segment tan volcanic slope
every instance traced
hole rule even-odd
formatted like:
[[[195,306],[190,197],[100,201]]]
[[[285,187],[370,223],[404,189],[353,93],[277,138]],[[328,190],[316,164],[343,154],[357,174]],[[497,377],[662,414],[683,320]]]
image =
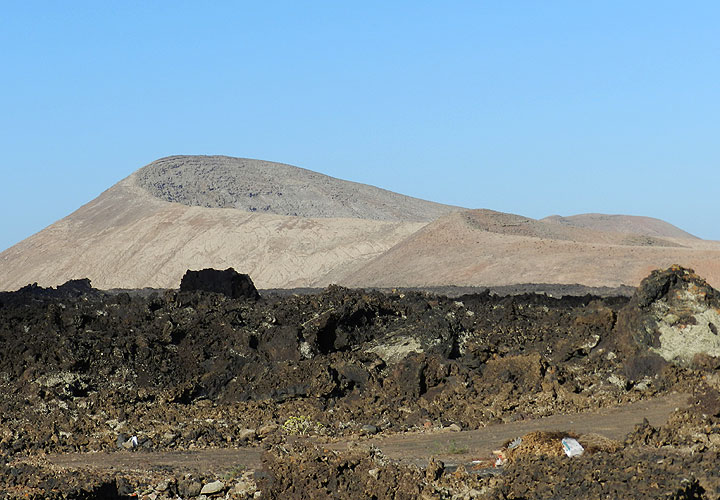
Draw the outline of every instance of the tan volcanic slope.
[[[434,286],[451,283],[458,286],[487,284],[498,285],[525,283],[577,283],[594,286],[636,285],[653,269],[679,264],[693,268],[714,287],[720,286],[720,243],[693,238],[662,238],[594,230],[541,221],[487,210],[473,210],[447,215],[428,225],[354,273],[347,276],[347,285],[384,286],[392,282],[396,286]]]
[[[177,287],[186,269],[232,267],[251,276],[259,288],[315,287],[335,283],[351,286],[369,286],[498,285],[524,283],[578,283],[593,286],[635,285],[653,269],[677,263],[694,268],[714,286],[720,286],[720,243],[675,235],[687,233],[656,219],[642,218],[611,219],[610,225],[625,232],[597,230],[604,216],[593,214],[556,220],[538,220],[486,210],[469,211],[408,197],[365,185],[343,181],[287,165],[217,156],[166,157],[140,169],[70,215],[0,254],[0,290],[13,290],[32,282],[51,287],[71,279],[89,277],[97,288]]]
[[[287,165],[224,157],[171,157],[154,162],[129,176],[72,214],[0,254],[0,289],[12,290],[33,282],[46,286],[53,286],[75,278],[89,277],[97,288],[177,287],[186,269],[233,267],[250,274],[258,287],[289,287],[322,286],[341,280],[343,275],[383,252],[423,226],[429,219],[457,208],[408,197],[369,186],[339,180]],[[149,178],[160,190],[187,186],[190,197],[181,201],[212,204],[212,195],[202,197],[202,188],[211,193],[236,189],[242,198],[263,199],[262,205],[266,208],[274,196],[281,199],[260,213],[231,208],[208,208],[164,201],[154,196],[141,186]],[[306,217],[275,215],[272,211],[290,210]],[[249,192],[262,194],[251,197],[239,190],[242,186]],[[347,218],[328,218],[331,213],[343,214]],[[264,178],[274,178],[272,185],[263,185]]]

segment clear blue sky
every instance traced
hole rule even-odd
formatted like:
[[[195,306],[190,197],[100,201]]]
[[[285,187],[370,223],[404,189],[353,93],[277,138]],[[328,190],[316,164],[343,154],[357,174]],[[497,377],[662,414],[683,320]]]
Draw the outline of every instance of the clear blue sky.
[[[720,162],[720,2],[610,1],[397,1],[129,2],[4,1],[0,18],[0,211],[0,251],[72,212],[136,169],[160,157],[175,154],[222,154],[278,161],[436,201],[474,208],[489,208],[539,218],[552,214],[621,213],[659,217],[703,238],[720,239]]]

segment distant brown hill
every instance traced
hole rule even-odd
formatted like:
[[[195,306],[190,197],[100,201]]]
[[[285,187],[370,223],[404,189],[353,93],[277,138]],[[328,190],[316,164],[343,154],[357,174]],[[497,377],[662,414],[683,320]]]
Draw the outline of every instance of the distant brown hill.
[[[488,210],[468,210],[421,200],[365,185],[340,180],[288,165],[218,156],[177,156],[159,160],[140,169],[70,215],[0,254],[0,290],[13,290],[33,282],[50,287],[75,278],[90,278],[98,288],[176,288],[186,269],[231,268],[250,275],[259,288],[321,287],[333,283],[350,286],[486,286],[525,283],[575,283],[593,286],[636,285],[650,270],[675,264],[693,267],[713,285],[720,286],[720,243],[701,240],[654,218],[591,215],[540,220]]]
[[[447,215],[427,225],[346,278],[350,285],[379,286],[392,282],[397,286],[437,286],[449,283],[460,286],[485,284],[502,285],[521,283],[576,283],[593,286],[637,285],[652,269],[665,268],[676,263],[692,267],[715,286],[720,285],[720,243],[691,238],[659,238],[638,234],[601,231],[484,210],[472,210]]]
[[[464,211],[455,218],[464,221],[464,225],[471,229],[507,235],[529,237],[552,240],[561,240],[582,243],[602,243],[635,246],[661,246],[670,247],[682,245],[665,238],[660,238],[647,235],[648,229],[638,224],[638,231],[618,232],[593,228],[589,224],[585,226],[559,223],[547,223],[557,221],[557,219],[547,219],[537,220],[526,217],[483,209]],[[648,219],[653,221],[662,222],[655,219]],[[675,227],[665,223],[668,227]]]
[[[541,221],[553,222],[564,225],[613,232],[630,233],[654,237],[683,238],[690,238],[697,239],[697,237],[677,227],[662,220],[651,217],[589,213],[564,217],[556,215],[547,217]]]

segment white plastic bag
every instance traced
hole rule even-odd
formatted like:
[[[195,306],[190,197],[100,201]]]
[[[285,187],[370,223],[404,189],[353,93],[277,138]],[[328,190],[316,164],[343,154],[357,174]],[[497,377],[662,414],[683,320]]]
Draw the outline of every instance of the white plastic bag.
[[[568,457],[581,456],[585,450],[580,443],[576,440],[567,436],[566,438],[563,438],[561,442],[565,453]]]

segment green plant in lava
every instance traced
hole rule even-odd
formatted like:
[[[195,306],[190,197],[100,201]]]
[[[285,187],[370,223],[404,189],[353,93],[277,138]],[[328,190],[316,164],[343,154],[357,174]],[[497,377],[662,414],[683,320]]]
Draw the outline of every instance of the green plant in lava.
[[[439,455],[463,455],[468,453],[469,449],[468,447],[463,446],[453,439],[447,445],[443,446],[436,443],[431,448],[434,454]]]
[[[247,470],[245,466],[240,464],[234,466],[224,474],[223,478],[226,480],[231,480],[236,479],[242,476],[245,471]]]
[[[466,454],[469,450],[468,448],[458,444],[455,440],[451,440],[449,446],[448,444],[447,452],[450,454],[455,455],[459,455]]]
[[[292,416],[287,419],[283,425],[282,428],[285,433],[289,435],[297,435],[304,436],[312,432],[321,432],[324,428],[323,424],[313,421],[309,416]]]

